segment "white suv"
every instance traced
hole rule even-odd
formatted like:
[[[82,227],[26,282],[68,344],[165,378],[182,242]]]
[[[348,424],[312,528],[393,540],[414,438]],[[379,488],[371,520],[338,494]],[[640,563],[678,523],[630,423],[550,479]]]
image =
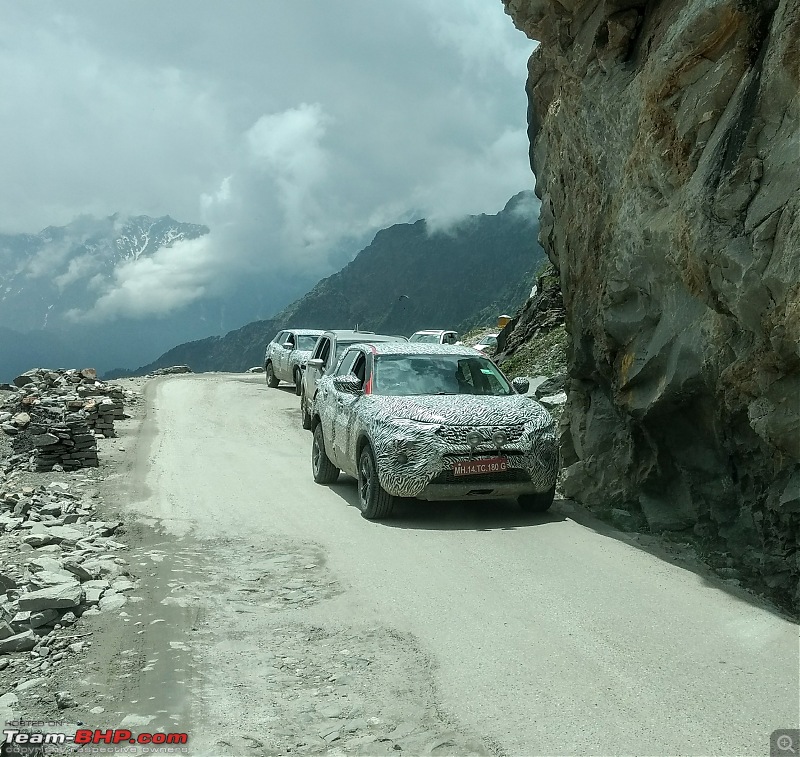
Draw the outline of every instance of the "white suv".
[[[409,341],[413,343],[441,344],[450,345],[460,344],[459,340],[459,336],[457,332],[448,330],[422,330],[416,332],[410,337]]]
[[[377,334],[371,332],[342,330],[324,331],[319,338],[308,361],[302,377],[301,404],[302,427],[309,431],[311,427],[311,413],[317,390],[317,382],[322,376],[332,372],[345,350],[354,344],[363,343],[396,342],[408,341],[406,337]]]
[[[290,383],[294,383],[296,394],[300,395],[302,383],[302,372],[318,338],[324,332],[320,330],[298,329],[289,329],[278,333],[266,347],[264,366],[267,384],[271,388],[276,388],[282,380]]]

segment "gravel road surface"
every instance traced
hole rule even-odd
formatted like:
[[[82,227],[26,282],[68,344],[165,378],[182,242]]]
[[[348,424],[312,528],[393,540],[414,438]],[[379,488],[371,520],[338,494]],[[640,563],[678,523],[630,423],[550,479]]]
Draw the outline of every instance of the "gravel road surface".
[[[798,726],[798,628],[764,604],[631,535],[619,533],[561,501],[545,516],[522,515],[513,503],[404,503],[390,522],[368,522],[359,515],[355,482],[345,476],[331,488],[314,484],[310,470],[310,434],[300,429],[299,404],[291,389],[268,390],[262,376],[211,374],[160,379],[147,383],[145,418],[122,434],[125,454],[104,486],[124,504],[138,561],[142,600],[127,610],[126,624],[95,635],[96,658],[83,686],[108,702],[94,725],[114,728],[122,717],[142,730],[188,731],[192,755],[349,754],[528,755],[767,755],[772,730]]]

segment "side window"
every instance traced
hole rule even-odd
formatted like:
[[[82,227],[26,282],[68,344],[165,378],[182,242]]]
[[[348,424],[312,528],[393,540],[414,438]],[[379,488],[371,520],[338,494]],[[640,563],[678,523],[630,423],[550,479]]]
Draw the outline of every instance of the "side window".
[[[359,351],[356,359],[354,362],[350,372],[358,378],[363,386],[366,374],[366,355],[362,352]]]
[[[281,331],[283,332],[280,332],[273,338],[272,343],[280,345],[285,341],[285,332]]]
[[[325,360],[324,354],[326,343],[327,345],[328,341],[325,337],[321,337],[317,342],[313,352],[310,359],[320,359]]]
[[[295,343],[295,336],[294,334],[290,332],[286,332],[286,335],[285,342],[287,342],[291,345],[291,349],[294,349]]]
[[[349,374],[357,357],[361,354],[359,350],[355,349],[352,349],[344,354],[336,370],[335,375],[340,376]]]
[[[326,338],[323,340],[320,348],[318,357],[323,361],[323,366],[328,366],[329,362],[329,358],[331,353],[331,340]]]
[[[475,384],[474,377],[467,360],[459,360],[456,375],[459,389],[459,393],[475,394]]]

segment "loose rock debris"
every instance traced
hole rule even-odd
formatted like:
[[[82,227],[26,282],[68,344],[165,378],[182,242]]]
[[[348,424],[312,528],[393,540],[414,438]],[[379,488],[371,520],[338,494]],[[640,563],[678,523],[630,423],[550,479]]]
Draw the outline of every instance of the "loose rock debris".
[[[8,484],[0,486],[0,602],[0,668],[4,682],[16,700],[6,699],[6,708],[19,703],[24,706],[26,697],[37,697],[48,688],[49,674],[64,661],[92,645],[91,633],[76,633],[71,628],[80,617],[118,611],[127,601],[138,582],[128,571],[128,563],[121,555],[127,548],[114,538],[121,528],[120,521],[97,520],[93,495],[72,493],[69,483],[55,482],[47,486],[17,488]],[[76,704],[70,692],[60,691],[48,694],[59,711]]]
[[[5,463],[6,472],[18,467],[36,471],[65,471],[98,466],[97,438],[115,436],[113,421],[127,417],[124,412],[124,402],[137,402],[138,395],[119,386],[98,381],[94,369],[72,370],[35,369],[17,377],[11,385],[2,385],[2,389],[13,392],[0,406],[0,430],[12,438],[13,453]]]

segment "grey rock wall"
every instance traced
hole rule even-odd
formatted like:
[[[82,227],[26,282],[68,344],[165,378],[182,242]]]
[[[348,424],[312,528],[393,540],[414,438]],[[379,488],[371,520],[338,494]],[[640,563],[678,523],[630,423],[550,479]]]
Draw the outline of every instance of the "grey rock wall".
[[[800,496],[800,4],[797,0],[503,0],[516,26],[541,44],[530,58],[528,75],[530,155],[541,205],[540,243],[559,270],[571,343],[569,397],[563,432],[566,493],[591,506],[622,508],[645,516],[652,530],[689,530],[736,558],[736,565],[785,602],[800,604],[798,569]]]

